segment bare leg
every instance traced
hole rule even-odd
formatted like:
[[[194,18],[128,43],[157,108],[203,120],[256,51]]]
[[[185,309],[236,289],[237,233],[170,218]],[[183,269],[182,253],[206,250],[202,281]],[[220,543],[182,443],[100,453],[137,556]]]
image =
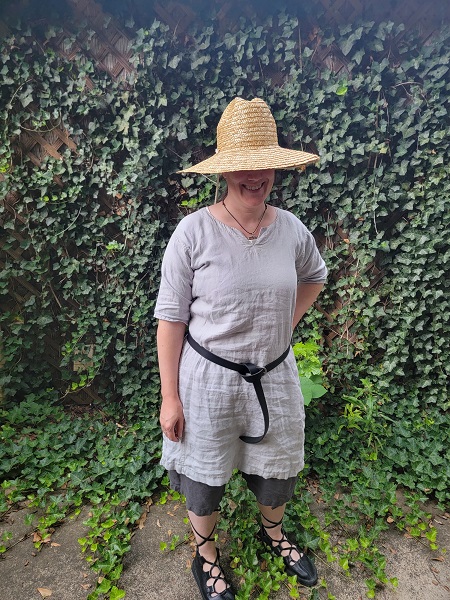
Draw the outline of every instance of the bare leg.
[[[281,521],[284,515],[285,505],[272,509],[271,507],[258,504],[262,517],[261,539],[266,545],[271,546],[273,554],[283,557],[287,573],[296,576],[299,583],[305,586],[311,587],[317,584],[318,576],[315,566],[308,556],[302,553],[300,549],[294,544],[290,543],[282,528]]]
[[[188,511],[188,514],[196,541],[199,554],[210,563],[215,563],[217,556],[216,544],[213,536],[215,528],[217,522],[218,512],[215,512],[207,516],[197,516],[192,511]],[[220,594],[228,587],[224,578],[220,578],[214,583],[214,579],[210,579],[206,582],[209,586],[214,585],[215,594]],[[211,577],[216,577],[221,576],[221,569],[217,566],[212,566],[204,562],[203,567],[204,572],[210,572]]]
[[[215,512],[210,515],[198,517],[195,513],[188,511],[189,518],[200,554],[208,560],[213,562],[216,557],[216,544],[213,536],[217,521],[218,516],[218,512]]]
[[[282,520],[285,512],[286,504],[283,505],[274,509],[269,506],[264,506],[258,502],[258,506],[262,516],[262,524],[267,534],[273,541],[272,545],[275,547],[281,545],[282,553],[281,551],[282,556],[289,556],[289,551],[292,547],[291,542],[290,544],[282,531]],[[295,547],[291,552],[291,562],[296,562],[301,558],[302,554]],[[273,523],[280,523],[274,527]]]

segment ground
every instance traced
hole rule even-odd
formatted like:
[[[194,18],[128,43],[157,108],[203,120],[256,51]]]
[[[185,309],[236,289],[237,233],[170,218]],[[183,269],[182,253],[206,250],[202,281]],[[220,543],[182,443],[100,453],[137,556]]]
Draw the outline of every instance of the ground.
[[[55,531],[50,541],[39,553],[34,549],[30,528],[24,523],[25,509],[10,513],[6,521],[0,524],[0,536],[4,530],[13,532],[12,547],[0,561],[1,600],[37,600],[48,597],[54,600],[84,600],[95,585],[95,575],[89,568],[81,553],[77,540],[86,534],[87,529],[83,522],[89,515],[86,507],[78,518],[66,522]],[[160,542],[170,542],[173,535],[179,535],[182,541],[190,528],[185,522],[185,508],[181,503],[172,501],[164,505],[152,505],[145,521],[133,536],[131,550],[126,559],[120,587],[126,590],[126,600],[196,600],[200,597],[190,570],[193,553],[192,540],[180,544],[175,550],[162,552]],[[398,577],[398,589],[387,588],[378,590],[376,598],[380,600],[450,600],[450,555],[444,551],[432,552],[426,545],[395,530],[390,530],[383,535],[380,546],[386,556],[388,577]],[[336,563],[326,564],[319,554],[315,558],[320,577],[326,578],[329,592],[339,600],[363,600],[365,596],[364,573],[355,568],[350,578],[345,576]],[[450,516],[431,507],[434,524],[438,530],[438,545],[450,549]],[[227,566],[227,533],[221,531],[219,537],[223,550],[223,563]],[[273,596],[273,600],[290,600],[288,588],[283,587]],[[327,599],[327,592],[321,589],[319,598]],[[306,589],[301,598],[309,598]]]

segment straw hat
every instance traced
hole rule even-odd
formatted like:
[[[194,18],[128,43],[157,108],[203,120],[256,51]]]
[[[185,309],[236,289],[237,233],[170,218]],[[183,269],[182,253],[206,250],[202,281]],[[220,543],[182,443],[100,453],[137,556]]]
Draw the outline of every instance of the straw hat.
[[[199,163],[179,171],[181,174],[186,172],[209,174],[246,170],[301,168],[313,163],[320,159],[314,154],[283,148],[278,145],[276,123],[267,104],[262,99],[256,98],[249,102],[237,96],[228,105],[222,115],[217,128],[217,147],[215,155]]]

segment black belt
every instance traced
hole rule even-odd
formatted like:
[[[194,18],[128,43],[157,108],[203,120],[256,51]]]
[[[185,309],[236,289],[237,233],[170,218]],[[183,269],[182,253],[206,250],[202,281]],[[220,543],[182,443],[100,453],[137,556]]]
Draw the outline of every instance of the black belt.
[[[240,436],[240,439],[246,443],[255,444],[261,442],[267,433],[269,426],[269,416],[267,404],[261,382],[261,378],[267,373],[283,362],[289,353],[290,349],[290,344],[281,356],[264,367],[258,366],[252,363],[235,363],[222,358],[214,354],[203,347],[194,340],[188,332],[186,338],[192,348],[205,358],[218,365],[236,371],[248,382],[253,384],[264,418],[264,431],[263,435],[255,437],[247,436]]]

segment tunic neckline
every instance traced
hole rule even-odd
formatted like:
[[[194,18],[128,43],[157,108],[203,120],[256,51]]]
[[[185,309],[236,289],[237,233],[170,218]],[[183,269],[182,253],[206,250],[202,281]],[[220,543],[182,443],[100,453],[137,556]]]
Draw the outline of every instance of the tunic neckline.
[[[209,207],[205,207],[206,212],[214,222],[219,224],[224,230],[235,232],[233,235],[237,235],[242,242],[248,247],[252,247],[261,243],[261,239],[264,238],[267,231],[275,228],[275,224],[278,222],[279,210],[277,207],[273,207],[276,212],[276,216],[273,222],[266,226],[261,228],[258,236],[256,239],[250,240],[245,236],[245,234],[235,227],[226,224],[218,219],[210,212]]]

